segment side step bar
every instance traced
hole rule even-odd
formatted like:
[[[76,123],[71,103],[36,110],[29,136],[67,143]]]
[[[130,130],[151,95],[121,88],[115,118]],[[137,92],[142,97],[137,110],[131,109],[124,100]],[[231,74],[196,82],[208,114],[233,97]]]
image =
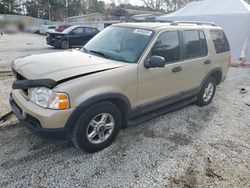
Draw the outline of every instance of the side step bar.
[[[197,97],[196,96],[178,102],[155,111],[148,113],[144,115],[140,116],[137,118],[130,120],[127,121],[127,126],[131,126],[136,125],[142,123],[159,116],[166,114],[166,113],[174,111],[186,106],[187,106],[192,103],[196,101],[197,99]]]

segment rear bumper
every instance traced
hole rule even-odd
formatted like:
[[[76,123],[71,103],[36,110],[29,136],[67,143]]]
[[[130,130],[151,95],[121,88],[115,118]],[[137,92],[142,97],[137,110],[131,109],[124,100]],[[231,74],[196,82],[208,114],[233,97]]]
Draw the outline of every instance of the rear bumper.
[[[9,99],[9,100],[12,110],[14,114],[21,123],[30,130],[38,136],[47,139],[62,139],[67,137],[70,133],[70,129],[63,126],[66,124],[66,123],[71,111],[68,111],[68,115],[67,118],[63,119],[58,117],[56,113],[60,113],[60,111],[56,112],[57,111],[51,111],[48,109],[41,109],[45,111],[47,110],[48,112],[48,117],[47,115],[42,113],[37,110],[33,112],[33,110],[31,106],[36,104],[30,104],[29,105],[30,101],[26,101],[26,105],[25,106],[22,104],[22,100],[17,100],[16,96],[12,96],[14,95],[12,93]],[[56,121],[61,121],[61,126],[57,125]],[[45,124],[43,124],[47,122],[51,122],[51,124]],[[39,107],[37,106],[37,108],[41,108]],[[17,98],[20,99],[20,97]]]

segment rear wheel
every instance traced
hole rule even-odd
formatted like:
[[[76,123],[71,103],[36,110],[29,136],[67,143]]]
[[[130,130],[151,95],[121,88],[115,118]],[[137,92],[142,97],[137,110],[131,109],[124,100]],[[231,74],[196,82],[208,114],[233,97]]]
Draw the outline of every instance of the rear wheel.
[[[204,106],[205,106],[211,103],[213,99],[216,89],[216,81],[214,77],[209,77],[211,78],[208,78],[197,97],[198,97],[197,102],[196,100],[196,105],[201,107]]]
[[[69,42],[65,40],[64,39],[61,43],[61,48],[63,49],[67,49],[71,46],[69,46]]]
[[[77,122],[73,130],[72,135],[72,140],[75,146],[87,152],[96,152],[105,148],[109,146],[118,134],[121,127],[121,114],[117,106],[112,103],[108,102],[102,102],[95,104],[82,113]]]

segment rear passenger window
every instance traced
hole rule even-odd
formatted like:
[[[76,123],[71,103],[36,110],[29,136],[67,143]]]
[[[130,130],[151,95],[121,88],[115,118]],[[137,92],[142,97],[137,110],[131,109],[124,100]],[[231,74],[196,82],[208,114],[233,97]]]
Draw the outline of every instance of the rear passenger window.
[[[183,35],[185,48],[185,54],[186,58],[190,58],[206,56],[208,52],[207,49],[206,39],[203,31],[193,30],[186,30],[188,31],[183,31]]]
[[[96,29],[94,28],[85,28],[85,32],[88,34],[92,34],[96,32]]]
[[[177,31],[168,31],[162,34],[161,34],[154,46],[152,50],[152,55],[156,55],[164,57],[167,63],[176,61],[180,59],[180,47],[179,36]]]
[[[230,47],[227,39],[223,31],[221,30],[211,30],[210,33],[211,33],[211,37],[213,41],[216,52],[217,53],[221,53],[225,52],[230,51]]]

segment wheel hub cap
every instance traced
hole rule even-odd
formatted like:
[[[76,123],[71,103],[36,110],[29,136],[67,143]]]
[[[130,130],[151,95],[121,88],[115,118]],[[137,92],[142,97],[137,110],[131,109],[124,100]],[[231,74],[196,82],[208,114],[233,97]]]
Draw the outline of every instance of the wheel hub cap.
[[[213,94],[214,90],[214,85],[211,83],[209,83],[205,89],[204,91],[203,98],[204,101],[207,102],[210,100]]]
[[[101,133],[105,131],[105,124],[99,124],[97,128],[97,132]]]
[[[112,115],[107,113],[101,113],[93,118],[89,123],[86,132],[86,134],[88,141],[94,144],[99,144],[105,141],[109,138],[113,131],[115,123],[114,119]]]

